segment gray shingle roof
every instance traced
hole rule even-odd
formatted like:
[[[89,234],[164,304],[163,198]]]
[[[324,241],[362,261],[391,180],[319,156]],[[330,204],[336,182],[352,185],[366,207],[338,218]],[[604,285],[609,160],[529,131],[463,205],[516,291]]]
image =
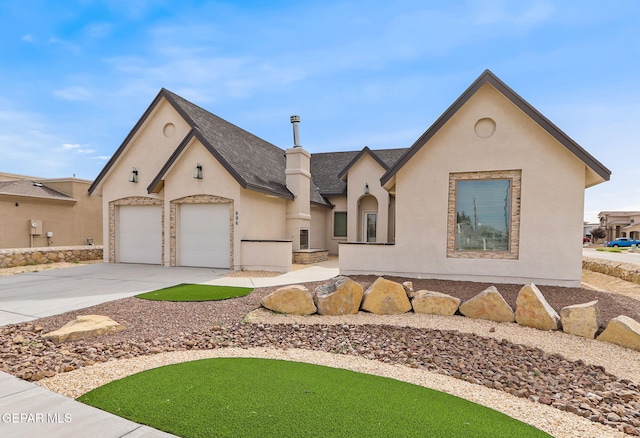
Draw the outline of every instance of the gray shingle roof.
[[[286,159],[284,150],[226,121],[179,96],[163,88],[162,93],[182,111],[185,118],[191,123],[193,128],[198,130],[205,142],[218,153],[224,161],[222,164],[232,169],[241,180],[241,185],[246,188],[261,189],[290,198],[291,194],[286,187],[285,177]]]
[[[286,158],[284,150],[228,122],[172,92],[163,88],[100,173],[88,191],[93,193],[144,122],[163,97],[179,112],[192,129],[148,188],[149,192],[157,191],[166,172],[178,157],[191,138],[197,137],[204,145],[239,183],[242,187],[290,199],[294,198],[286,186]],[[331,206],[324,196],[346,194],[346,183],[340,180],[339,175],[352,161],[366,150],[387,168],[393,165],[407,149],[391,149],[372,151],[366,148],[360,151],[320,153],[311,155],[311,202],[320,205]]]
[[[311,161],[311,173],[320,193],[325,196],[339,196],[346,195],[346,182],[341,179],[340,175],[344,172],[364,153],[369,153],[387,169],[394,165],[408,149],[393,149],[371,150],[366,146],[362,151],[335,152],[312,154]]]
[[[55,200],[75,201],[76,200],[72,197],[56,190],[50,188],[37,181],[29,180],[15,180],[11,181],[0,181],[0,195],[9,195],[26,197],[43,198]]]

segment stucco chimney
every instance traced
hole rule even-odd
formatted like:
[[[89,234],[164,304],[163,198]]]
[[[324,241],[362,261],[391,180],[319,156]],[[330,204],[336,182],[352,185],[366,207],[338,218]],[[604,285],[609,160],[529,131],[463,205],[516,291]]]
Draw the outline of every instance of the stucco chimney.
[[[291,115],[290,120],[293,125],[293,130],[294,146],[292,147],[302,147],[300,146],[299,137],[299,128],[300,116],[296,115]]]
[[[293,251],[301,249],[300,235],[302,230],[307,230],[306,233],[311,236],[310,223],[310,184],[311,180],[310,167],[310,153],[300,146],[299,142],[298,123],[301,121],[299,116],[294,115],[289,119],[293,125],[294,139],[294,146],[286,150],[286,185],[290,192],[294,195],[294,200],[287,202],[287,232],[292,240]]]

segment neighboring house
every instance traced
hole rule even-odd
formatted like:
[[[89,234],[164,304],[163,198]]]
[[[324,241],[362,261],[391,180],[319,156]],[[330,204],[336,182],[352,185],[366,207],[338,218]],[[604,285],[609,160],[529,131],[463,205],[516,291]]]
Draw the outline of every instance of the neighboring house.
[[[585,221],[583,224],[583,237],[588,239],[591,240],[592,236],[592,230],[600,227],[600,223],[590,223]]]
[[[298,117],[293,115],[294,146],[285,151],[225,121],[163,88],[93,183],[89,192],[103,197],[105,261],[162,264],[168,266],[202,266],[241,269],[291,269],[291,252],[321,247],[338,254],[342,274],[388,274],[415,277],[500,282],[529,282],[575,286],[580,285],[584,189],[609,179],[610,171],[487,70],[476,80],[410,148],[310,154],[298,145]]]
[[[600,219],[600,226],[606,229],[607,234],[605,240],[610,241],[620,237],[628,237],[632,239],[640,239],[640,211],[603,211],[598,214],[598,218]]]
[[[100,200],[90,197],[87,191],[92,181],[70,178],[46,179],[28,176],[0,173],[0,248],[18,248],[60,246],[74,246],[91,244],[102,245],[102,204]]]

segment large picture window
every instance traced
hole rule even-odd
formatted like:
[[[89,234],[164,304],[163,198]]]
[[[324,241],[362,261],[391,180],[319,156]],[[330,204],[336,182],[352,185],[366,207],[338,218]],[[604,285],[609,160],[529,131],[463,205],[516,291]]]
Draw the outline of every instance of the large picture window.
[[[347,212],[334,212],[333,235],[333,237],[338,238],[347,238]]]
[[[518,245],[520,198],[520,171],[499,171],[495,172],[477,172],[450,174],[450,184],[447,257],[478,258],[501,258],[514,259],[518,257]]]
[[[511,185],[509,179],[498,179],[494,180],[463,180],[457,181],[456,194],[456,250],[480,250],[485,251],[490,250],[507,251],[509,247],[509,235],[511,215]]]

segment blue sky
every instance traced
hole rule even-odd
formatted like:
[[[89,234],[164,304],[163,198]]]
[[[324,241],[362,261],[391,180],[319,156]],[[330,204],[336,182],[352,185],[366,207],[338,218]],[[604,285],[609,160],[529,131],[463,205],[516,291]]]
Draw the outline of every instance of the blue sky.
[[[409,147],[486,68],[493,72],[612,171],[611,181],[586,190],[585,219],[593,221],[601,210],[640,210],[639,158],[640,126],[640,2],[632,0],[593,1],[589,0],[377,1],[296,1],[95,0],[0,0],[0,172],[49,177],[72,176],[93,180],[159,91],[162,86],[284,149],[293,145],[289,115],[300,114],[300,143],[311,152]]]

